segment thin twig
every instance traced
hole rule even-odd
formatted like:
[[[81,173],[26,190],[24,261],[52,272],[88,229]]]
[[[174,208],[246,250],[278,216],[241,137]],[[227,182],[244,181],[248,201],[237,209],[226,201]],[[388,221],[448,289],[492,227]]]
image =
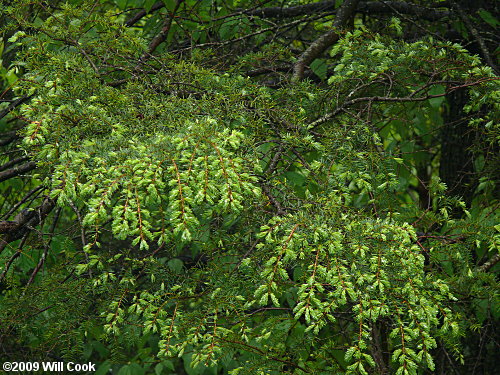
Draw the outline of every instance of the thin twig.
[[[6,264],[2,274],[0,274],[0,282],[3,280],[15,259],[16,259],[21,255],[22,251],[22,249],[30,233],[31,232],[27,232],[24,236],[18,248],[18,249],[12,256]]]
[[[23,96],[11,102],[7,108],[6,108],[1,112],[0,113],[0,119],[1,119],[18,106],[20,105],[30,98],[32,96]]]
[[[46,260],[50,244],[52,240],[54,231],[60,216],[60,213],[62,209],[61,207],[58,207],[55,212],[53,221],[49,230],[49,236],[50,236],[47,242],[44,247],[44,251],[41,258],[40,259],[31,276],[26,285],[30,285]]]
[[[464,12],[456,1],[453,1],[453,8],[455,9],[462,21],[469,30],[476,40],[483,55],[484,59],[489,66],[494,70],[496,74],[499,74],[499,70],[497,65],[494,62],[489,52],[484,40],[479,33],[472,23],[470,19]]]

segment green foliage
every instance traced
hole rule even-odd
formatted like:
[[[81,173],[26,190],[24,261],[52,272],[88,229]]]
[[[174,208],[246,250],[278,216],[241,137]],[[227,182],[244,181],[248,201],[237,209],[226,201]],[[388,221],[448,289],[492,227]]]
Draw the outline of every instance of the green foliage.
[[[177,45],[181,51],[147,54],[150,38],[160,18],[154,15],[127,29],[121,11],[133,5],[151,11],[154,1],[103,1],[99,10],[90,2],[60,4],[53,9],[37,2],[41,14],[27,19],[17,13],[27,2],[17,1],[1,7],[11,19],[9,42],[19,51],[13,68],[1,67],[0,77],[14,87],[15,96],[31,98],[13,114],[22,123],[20,149],[38,163],[35,180],[57,204],[60,233],[49,240],[29,240],[30,258],[24,256],[6,275],[6,287],[0,296],[0,316],[10,331],[0,329],[27,357],[41,359],[50,351],[64,358],[90,359],[100,363],[97,373],[138,374],[213,374],[221,372],[232,374],[382,374],[381,361],[394,374],[418,374],[435,371],[435,348],[444,347],[459,358],[462,337],[499,311],[496,275],[476,266],[474,258],[489,258],[499,253],[500,235],[494,152],[500,145],[498,80],[490,68],[457,44],[426,38],[413,42],[375,33],[363,25],[343,35],[328,57],[314,60],[310,69],[323,83],[281,81],[272,89],[246,74],[247,65],[260,69],[270,61],[291,60],[288,48],[262,49],[226,59],[221,51],[200,49],[182,53],[184,32],[191,36],[189,43],[206,43],[214,37],[222,44],[243,37],[260,44],[268,33],[262,20],[256,23],[263,31],[252,35],[251,17],[232,13],[233,7],[213,7],[211,2],[186,2],[198,18],[178,20],[164,43]],[[468,90],[469,127],[480,134],[474,146],[479,179],[470,207],[449,193],[439,177],[439,149],[434,132],[445,123],[446,95],[457,90]],[[43,256],[47,272],[24,284]],[[2,263],[17,253],[16,242],[0,254]],[[393,19],[390,28],[402,35],[400,20]],[[426,171],[428,189],[422,193],[422,168]],[[490,25],[495,19],[486,11],[480,14]],[[166,1],[165,10],[173,13],[177,4]],[[35,308],[39,311],[27,319],[18,317]]]

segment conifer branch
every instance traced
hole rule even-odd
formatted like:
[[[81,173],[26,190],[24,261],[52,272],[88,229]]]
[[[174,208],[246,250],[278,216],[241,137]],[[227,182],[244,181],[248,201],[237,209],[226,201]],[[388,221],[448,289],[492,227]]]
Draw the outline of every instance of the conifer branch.
[[[331,30],[324,34],[310,45],[304,53],[299,58],[294,67],[294,71],[292,79],[294,81],[299,81],[303,78],[305,67],[318,57],[328,48],[339,40],[341,29],[345,27],[354,14],[359,1],[360,0],[345,0],[339,9],[337,13]]]

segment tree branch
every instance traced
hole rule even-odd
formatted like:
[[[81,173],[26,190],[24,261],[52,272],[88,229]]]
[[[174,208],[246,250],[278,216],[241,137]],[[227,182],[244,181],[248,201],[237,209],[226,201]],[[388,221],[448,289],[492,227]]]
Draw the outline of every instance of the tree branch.
[[[47,257],[48,252],[49,250],[50,244],[53,238],[55,229],[61,213],[62,209],[61,207],[58,207],[55,212],[54,218],[50,228],[49,233],[50,236],[47,242],[44,247],[44,251],[37,265],[33,271],[30,278],[27,283],[27,286],[31,284],[43,265]]]
[[[35,209],[30,211],[26,210],[21,211],[12,221],[5,222],[5,221],[0,222],[0,224],[10,227],[3,233],[7,233],[5,237],[0,239],[0,254],[7,244],[21,238],[41,222],[52,210],[55,206],[55,201],[47,196],[40,206]]]
[[[164,7],[165,5],[163,1],[159,1],[152,5],[152,6],[149,11],[149,12],[144,9],[135,14],[135,15],[125,22],[125,26],[130,27],[132,26],[148,14],[149,14]]]
[[[493,69],[496,74],[500,74],[497,66],[491,57],[485,42],[477,30],[472,23],[470,19],[464,12],[461,8],[457,2],[453,2],[453,7],[456,11],[460,18],[467,28],[475,38],[478,44],[484,59],[489,66]]]
[[[339,9],[336,15],[332,30],[324,34],[310,45],[304,53],[299,58],[294,67],[294,71],[292,79],[294,81],[298,81],[302,79],[304,75],[304,68],[308,65],[329,47],[339,40],[340,36],[339,32],[341,28],[345,27],[354,14],[359,1],[360,0],[345,0]]]
[[[3,280],[15,259],[16,259],[21,255],[22,251],[23,248],[29,235],[29,233],[25,233],[21,242],[17,250],[6,263],[3,271],[0,275],[0,283]]]
[[[39,195],[41,190],[45,188],[43,185],[38,185],[27,193],[25,195],[22,199],[10,208],[5,214],[1,214],[0,217],[4,217],[7,218],[20,207],[25,203],[34,195],[36,195],[32,198],[32,202]]]
[[[384,97],[380,96],[364,97],[359,97],[345,102],[332,112],[328,113],[316,120],[310,123],[307,127],[308,129],[312,129],[335,117],[347,107],[360,102],[416,102],[445,96],[452,92],[461,88],[477,85],[484,82],[492,80],[497,80],[497,78],[489,78],[487,79],[481,79],[477,81],[466,83],[448,88],[445,93],[432,95],[429,94],[424,96],[418,97],[412,96],[412,94],[406,97]]]
[[[359,2],[356,12],[367,14],[394,14],[394,9],[403,14],[407,14],[416,16],[421,19],[429,21],[435,21],[450,16],[451,12],[447,10],[439,10],[408,3],[402,1],[368,2]],[[287,8],[279,7],[271,7],[254,10],[250,12],[246,12],[247,15],[265,18],[288,18],[306,15],[322,12],[335,11],[336,0],[329,0],[321,2],[302,5]]]
[[[173,19],[179,7],[184,0],[177,0],[175,7],[171,13],[167,15],[163,24],[161,31],[154,37],[149,46],[148,51],[148,55],[152,54],[160,44],[164,42],[167,37],[171,27]]]
[[[265,184],[267,183],[261,183],[262,191],[263,191],[269,200],[272,205],[276,208],[276,215],[281,216],[285,215],[287,214],[286,210],[282,207],[279,201],[272,195],[271,190],[268,185]]]
[[[1,119],[18,106],[31,97],[29,96],[23,96],[11,102],[7,108],[6,108],[1,112],[0,113],[0,119]]]
[[[9,131],[2,134],[7,137],[5,138],[0,139],[0,146],[4,146],[8,145],[14,141],[18,137],[16,131]]]
[[[36,168],[36,163],[32,161],[16,167],[0,172],[0,182],[7,180],[11,178],[27,172],[32,170]]]
[[[489,260],[477,268],[478,271],[482,272],[486,272],[488,271],[496,265],[500,260],[500,253],[497,253]]]
[[[3,171],[12,167],[13,166],[23,162],[29,159],[27,156],[24,156],[10,160],[2,165],[0,167],[0,171]]]

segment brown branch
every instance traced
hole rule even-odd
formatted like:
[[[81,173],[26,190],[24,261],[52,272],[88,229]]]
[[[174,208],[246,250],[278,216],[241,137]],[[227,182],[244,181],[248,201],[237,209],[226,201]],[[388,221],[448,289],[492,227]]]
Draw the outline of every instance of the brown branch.
[[[151,13],[164,7],[165,5],[163,1],[159,1],[152,5],[152,6],[149,12],[144,9],[135,14],[135,15],[125,22],[125,26],[130,27],[132,26],[148,14],[152,14]]]
[[[481,272],[486,272],[490,270],[492,268],[500,261],[500,253],[497,253],[489,260],[477,268],[478,271]]]
[[[0,215],[0,217],[4,217],[7,218],[20,207],[30,199],[30,198],[33,194],[37,193],[34,198],[33,196],[32,202],[39,195],[40,191],[44,189],[45,188],[43,185],[39,185],[31,190],[27,193],[25,195],[20,201],[13,206],[12,207],[7,213]]]
[[[336,0],[330,0],[321,2],[309,4],[290,7],[286,8],[280,7],[271,7],[259,9],[254,10],[249,12],[245,12],[245,14],[251,16],[255,16],[265,18],[288,18],[306,15],[310,15],[311,13],[315,13],[331,11],[335,10]]]
[[[486,79],[481,79],[477,81],[466,83],[448,88],[446,92],[442,94],[428,95],[421,97],[415,97],[411,96],[405,97],[385,97],[377,96],[356,98],[345,102],[332,112],[326,114],[308,125],[307,128],[310,129],[314,128],[335,117],[347,107],[361,102],[416,102],[423,101],[434,98],[442,97],[448,95],[449,93],[459,89],[480,84],[492,80],[498,80],[498,78],[490,78]]]
[[[31,276],[27,283],[27,286],[31,284],[46,260],[49,248],[54,234],[55,228],[59,219],[62,208],[58,207],[55,212],[54,218],[50,228],[49,233],[50,236],[47,242],[44,247],[44,251],[37,265],[33,271]]]
[[[79,42],[75,40],[73,40],[72,43],[73,46],[77,48],[89,63],[96,74],[98,76],[100,76],[99,68],[96,65],[85,50],[85,49],[81,47]]]
[[[431,31],[427,28],[422,26],[420,22],[416,22],[414,19],[419,20],[425,19],[425,14],[427,14],[427,9],[424,8],[420,9],[412,4],[407,4],[409,7],[402,8],[398,9],[393,2],[380,0],[378,1],[392,11],[392,13],[403,20],[408,22],[413,25],[419,29],[425,34],[430,34],[434,36],[438,40],[443,40],[443,37],[436,33]],[[413,19],[407,16],[404,14],[414,15]],[[432,17],[428,20],[433,21],[440,19],[438,18],[434,19]],[[448,12],[448,16],[452,15]]]
[[[438,10],[400,1],[370,2],[360,2],[355,12],[366,14],[393,14],[393,11],[396,10],[403,14],[413,15],[421,19],[429,21],[435,21],[450,16],[452,12],[445,10]],[[271,7],[254,10],[249,12],[245,12],[246,15],[268,18],[288,18],[309,15],[314,13],[335,11],[336,0],[326,1],[290,7],[286,8],[280,7]]]
[[[359,4],[357,11],[367,14],[392,14],[396,11],[401,14],[405,14],[413,16],[421,20],[432,21],[436,21],[450,16],[453,14],[448,10],[441,10],[435,9],[401,1],[373,1],[371,2],[363,2]]]
[[[22,165],[0,172],[0,182],[4,181],[30,171],[36,168],[36,163],[34,162],[29,162]]]
[[[7,108],[6,108],[1,112],[0,113],[0,119],[1,119],[18,106],[25,102],[25,101],[31,97],[28,96],[23,96],[11,102]]]
[[[29,233],[25,233],[17,251],[13,254],[9,260],[5,265],[5,267],[3,271],[0,275],[0,282],[3,280],[15,259],[16,259],[21,255],[22,251],[23,248],[29,235]]]
[[[283,363],[293,368],[299,369],[300,370],[305,373],[311,373],[307,369],[293,362],[283,359],[272,356],[269,356],[264,350],[241,341],[232,340],[225,338],[227,337],[218,336],[219,339],[226,342],[234,344],[237,344],[249,349],[259,354],[268,359],[282,363]]]
[[[284,148],[282,143],[279,143],[278,149],[277,150],[270,162],[266,170],[267,173],[270,174],[274,173],[275,170],[278,163],[279,162]]]
[[[453,2],[453,7],[456,11],[464,24],[474,37],[478,44],[484,59],[489,66],[493,69],[496,74],[499,74],[498,66],[496,65],[491,56],[484,40],[479,33],[472,23],[469,16],[465,14],[457,2]]]
[[[4,134],[2,135],[7,137],[5,138],[0,139],[0,146],[7,146],[18,138],[17,133],[16,131],[11,131],[3,133]]]
[[[265,74],[272,73],[284,72],[286,73],[290,72],[291,68],[291,65],[274,66],[270,65],[272,66],[268,66],[262,67],[247,71],[245,74],[249,77],[254,77]]]
[[[87,240],[86,237],[85,228],[83,224],[83,222],[81,214],[79,210],[74,203],[70,200],[69,199],[69,204],[77,216],[77,218],[80,228],[81,234],[80,232],[82,245],[84,248],[87,244]],[[85,252],[86,256],[88,255]]]
[[[15,217],[13,221],[7,223],[16,223],[16,225],[11,227],[5,234],[5,237],[0,239],[0,254],[9,242],[15,241],[21,238],[41,222],[52,210],[55,206],[55,201],[47,196],[40,206],[33,210],[23,210]]]
[[[294,65],[294,71],[292,79],[294,81],[299,81],[303,79],[305,67],[309,64],[328,48],[338,41],[340,37],[339,31],[346,26],[348,22],[354,14],[360,0],[345,0],[338,10],[331,30],[324,34],[311,44]]]
[[[269,200],[276,209],[276,215],[281,216],[286,215],[286,210],[282,207],[280,202],[271,194],[271,190],[267,184],[263,183],[261,185],[263,191],[268,198]]]
[[[275,25],[267,28],[261,29],[256,31],[234,39],[227,40],[223,42],[210,42],[196,45],[195,48],[209,47],[216,46],[220,47],[241,41],[252,37],[258,35],[271,31],[282,29],[288,27],[294,26],[304,22],[313,20],[321,18],[321,16],[314,16],[316,17],[311,17],[306,20],[302,19],[296,20],[283,25]],[[190,46],[186,47],[176,50],[175,52],[191,49],[194,47]]]
[[[18,223],[14,221],[10,221],[0,221],[0,234],[7,233],[8,233],[14,230],[18,227]]]
[[[161,31],[154,37],[149,46],[147,54],[142,58],[144,58],[148,55],[152,54],[160,44],[164,42],[167,37],[171,27],[174,18],[177,11],[181,4],[185,0],[177,0],[175,7],[172,12],[167,15],[163,24]]]
[[[15,165],[19,164],[29,159],[27,156],[23,156],[23,157],[16,158],[9,161],[0,166],[0,171],[3,171],[10,168]]]

